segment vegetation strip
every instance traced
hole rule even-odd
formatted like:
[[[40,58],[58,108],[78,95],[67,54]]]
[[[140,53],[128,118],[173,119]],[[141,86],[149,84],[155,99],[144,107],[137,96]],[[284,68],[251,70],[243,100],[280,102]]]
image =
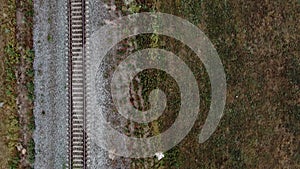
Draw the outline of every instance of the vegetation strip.
[[[0,108],[1,114],[1,126],[4,126],[3,130],[1,129],[1,138],[0,142],[4,142],[7,149],[2,153],[0,162],[1,164],[0,168],[31,168],[34,160],[34,143],[32,137],[32,133],[34,129],[34,120],[32,110],[33,110],[34,88],[33,81],[34,73],[32,67],[34,56],[32,41],[33,9],[33,1],[28,1],[11,0],[1,2],[3,6],[2,9],[3,16],[0,17],[1,21],[1,36],[3,34],[1,48],[4,47],[4,50],[1,49],[1,57],[0,61],[2,66],[1,71],[5,70],[0,79],[1,83],[1,98],[0,102],[4,103],[2,108]]]

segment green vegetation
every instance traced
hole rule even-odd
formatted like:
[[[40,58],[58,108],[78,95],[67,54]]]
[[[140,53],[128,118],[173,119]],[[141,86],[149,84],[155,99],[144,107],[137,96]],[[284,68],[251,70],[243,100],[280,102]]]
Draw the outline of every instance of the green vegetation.
[[[158,168],[160,167],[158,166],[167,166],[171,168],[178,169],[180,169],[182,165],[182,162],[180,158],[180,150],[178,146],[175,146],[175,147],[165,153],[164,152],[165,157],[159,161],[159,165],[155,167]]]
[[[20,161],[20,158],[18,157],[13,157],[13,158],[9,160],[9,169],[17,169],[19,165]]]
[[[47,37],[47,39],[49,42],[53,42],[53,36],[49,34]]]
[[[28,153],[28,158],[30,163],[33,164],[35,159],[35,144],[33,139],[32,138],[28,144],[28,151],[27,149]]]
[[[1,29],[1,36],[4,35],[2,41],[0,44],[1,50],[0,50],[2,58],[1,58],[0,62],[4,63],[2,68],[4,71],[0,79],[1,92],[1,96],[0,101],[5,103],[4,107],[0,109],[1,113],[0,115],[1,119],[1,135],[0,142],[3,142],[5,147],[0,147],[5,151],[1,153],[5,156],[1,157],[0,165],[4,167],[10,166],[8,168],[17,168],[20,159],[16,151],[16,147],[18,143],[20,136],[19,129],[20,129],[17,112],[16,99],[16,84],[15,67],[19,62],[19,55],[16,49],[16,42],[14,38],[15,34],[15,28],[14,26],[16,22],[15,17],[15,12],[16,6],[15,2],[10,0],[10,1],[1,2],[3,6],[2,10],[6,17],[0,17],[1,23],[0,27]],[[3,139],[5,135],[6,139]]]
[[[1,12],[0,21],[1,23],[0,28],[1,36],[0,41],[0,67],[1,71],[4,70],[0,75],[0,102],[4,102],[4,107],[0,108],[0,119],[1,117],[0,126],[0,143],[4,143],[4,147],[0,147],[2,151],[0,155],[0,168],[8,168],[12,169],[19,168],[24,168],[26,164],[21,164],[21,152],[17,150],[17,146],[20,145],[25,148],[28,154],[28,160],[33,164],[34,156],[34,144],[32,139],[27,145],[27,140],[23,140],[22,133],[20,132],[22,128],[29,128],[31,134],[34,129],[34,121],[32,113],[32,102],[34,98],[34,85],[32,84],[34,73],[32,66],[34,55],[33,51],[31,50],[32,46],[32,42],[28,42],[24,39],[31,39],[31,32],[33,12],[33,5],[31,0],[27,1],[17,2],[14,0],[9,0],[7,1],[1,1]],[[27,89],[26,94],[31,102],[26,109],[30,110],[27,114],[30,118],[29,123],[23,124],[20,123],[20,118],[18,112],[22,112],[18,108],[17,101],[19,94],[23,92],[19,90],[25,85]],[[21,29],[17,22],[16,12],[18,7],[24,13],[24,17],[22,21],[24,24]],[[24,72],[20,71],[20,67],[25,68],[25,84],[20,83],[20,77]]]

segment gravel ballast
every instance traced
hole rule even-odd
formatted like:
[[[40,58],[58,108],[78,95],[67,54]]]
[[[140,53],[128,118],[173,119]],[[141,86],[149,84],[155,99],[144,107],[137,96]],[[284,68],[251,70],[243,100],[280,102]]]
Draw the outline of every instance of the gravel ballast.
[[[35,149],[35,161],[34,168],[41,169],[59,169],[65,167],[68,159],[68,118],[67,85],[67,63],[68,39],[67,0],[56,0],[52,1],[40,0],[34,0],[34,7],[35,13],[34,22],[34,41],[35,59],[34,63],[35,77],[35,95],[34,112],[36,128],[34,133]],[[100,147],[91,142],[90,153],[90,168],[104,169],[115,168],[129,168],[128,165],[123,164],[124,160],[118,157],[113,160],[109,159],[109,154]],[[98,0],[89,0],[89,7],[90,14],[89,25],[91,34],[104,24],[104,19],[107,20],[115,17],[108,10],[102,1]]]
[[[67,159],[67,127],[68,121],[66,84],[67,80],[66,53],[67,25],[66,0],[59,0],[49,1],[43,0],[39,1],[35,0],[34,3],[35,16],[34,35],[34,49],[36,54],[34,63],[35,77],[35,105],[34,110],[36,129],[34,133],[35,149],[35,168],[42,168],[46,169],[55,168],[63,168]]]

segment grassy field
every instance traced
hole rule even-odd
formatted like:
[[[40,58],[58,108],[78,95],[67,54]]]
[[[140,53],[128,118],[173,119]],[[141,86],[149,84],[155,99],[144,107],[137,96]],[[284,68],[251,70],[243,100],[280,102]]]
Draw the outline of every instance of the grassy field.
[[[160,161],[152,159],[144,159],[134,160],[131,168],[178,168],[182,169],[217,168],[300,168],[300,122],[300,106],[299,93],[300,75],[299,36],[300,28],[298,21],[300,17],[300,5],[298,0],[277,1],[246,1],[238,0],[234,1],[224,0],[169,0],[163,1],[137,0],[126,6],[122,1],[116,1],[117,9],[122,10],[124,15],[136,12],[151,11],[159,11],[179,16],[198,26],[210,39],[216,48],[223,63],[227,78],[227,100],[224,115],[217,130],[208,141],[202,144],[198,144],[198,134],[209,110],[210,98],[210,85],[208,76],[200,61],[191,62],[195,59],[194,54],[182,44],[166,37],[159,37],[162,42],[153,46],[163,48],[178,53],[185,53],[189,55],[183,58],[186,62],[190,62],[190,67],[195,73],[200,88],[201,102],[199,117],[192,130],[186,138],[177,146],[165,153],[166,157]],[[159,121],[160,126],[168,126],[174,121],[175,116]],[[153,45],[150,40],[136,37],[143,44]],[[161,127],[160,131],[165,129]]]
[[[159,7],[160,11],[183,17],[199,27],[208,36],[215,46],[224,65],[227,78],[228,92],[225,112],[217,131],[205,144],[197,144],[198,130],[203,122],[203,116],[200,117],[193,130],[189,135],[179,146],[178,160],[182,168],[296,168],[300,167],[299,149],[300,131],[299,86],[300,82],[299,75],[300,68],[299,37],[300,28],[297,20],[300,16],[300,6],[298,1],[212,1],[205,0],[201,1],[184,0],[182,1],[162,2]],[[209,101],[203,103],[203,108],[200,113],[208,111]],[[203,80],[199,83],[208,83]]]
[[[34,144],[31,138],[32,132],[34,128],[33,114],[32,113],[34,94],[33,78],[34,74],[32,67],[34,54],[32,50],[32,40],[33,6],[32,1],[19,1],[11,0],[5,1],[1,0],[0,5],[1,12],[0,19],[1,26],[0,47],[0,102],[4,104],[0,111],[0,168],[6,169],[31,168],[31,165],[34,159]]]

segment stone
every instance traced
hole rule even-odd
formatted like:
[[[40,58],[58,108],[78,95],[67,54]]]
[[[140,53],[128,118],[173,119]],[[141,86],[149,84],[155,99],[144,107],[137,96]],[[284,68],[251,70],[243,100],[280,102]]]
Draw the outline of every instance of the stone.
[[[22,155],[25,155],[27,151],[24,147],[21,152]]]
[[[1,109],[4,105],[4,103],[2,102],[0,102],[0,107]]]
[[[161,152],[157,152],[156,154],[155,152],[155,156],[159,159],[157,160],[161,160],[164,156],[165,155]]]

